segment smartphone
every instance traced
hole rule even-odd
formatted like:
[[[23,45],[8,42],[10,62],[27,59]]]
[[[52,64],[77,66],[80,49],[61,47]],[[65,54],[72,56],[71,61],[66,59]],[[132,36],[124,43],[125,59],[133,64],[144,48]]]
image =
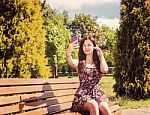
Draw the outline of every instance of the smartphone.
[[[77,35],[72,35],[71,38],[71,42],[72,42],[78,43],[78,39]],[[76,41],[77,42],[75,42],[75,41]]]

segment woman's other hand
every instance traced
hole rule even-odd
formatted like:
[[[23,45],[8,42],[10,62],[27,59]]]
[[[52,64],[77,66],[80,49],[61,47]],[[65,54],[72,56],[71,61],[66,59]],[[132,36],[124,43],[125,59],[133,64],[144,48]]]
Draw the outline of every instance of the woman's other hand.
[[[101,49],[101,47],[100,49],[97,45],[96,47],[93,48],[97,51],[97,55],[100,57],[102,57],[103,53]]]

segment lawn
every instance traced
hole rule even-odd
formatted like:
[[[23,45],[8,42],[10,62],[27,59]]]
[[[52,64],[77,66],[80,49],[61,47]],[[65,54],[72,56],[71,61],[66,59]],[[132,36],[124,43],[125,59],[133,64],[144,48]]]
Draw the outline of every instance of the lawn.
[[[144,100],[139,100],[139,101],[127,98],[120,98],[116,99],[115,97],[115,93],[113,91],[113,86],[115,82],[115,81],[112,76],[103,76],[101,80],[101,86],[102,88],[109,97],[113,97],[111,98],[114,102],[115,101],[120,104],[121,109],[136,108],[150,108],[150,99]]]

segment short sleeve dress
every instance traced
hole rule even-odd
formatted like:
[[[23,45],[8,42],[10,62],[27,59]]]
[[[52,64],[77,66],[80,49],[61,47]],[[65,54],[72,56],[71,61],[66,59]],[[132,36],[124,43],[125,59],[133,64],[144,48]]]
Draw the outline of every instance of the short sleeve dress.
[[[88,68],[84,65],[86,65],[85,62],[83,62],[78,64],[78,74],[80,83],[79,87],[76,92],[74,96],[74,98],[71,109],[72,112],[81,112],[84,110],[82,109],[87,100],[93,99],[99,103],[102,102],[107,102],[108,104],[109,100],[108,98],[105,94],[100,87],[101,73],[95,68],[97,67],[89,68]]]

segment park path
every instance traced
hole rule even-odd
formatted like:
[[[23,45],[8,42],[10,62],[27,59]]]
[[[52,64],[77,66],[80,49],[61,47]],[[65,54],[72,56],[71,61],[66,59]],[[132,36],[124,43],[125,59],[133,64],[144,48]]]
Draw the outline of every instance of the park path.
[[[142,108],[138,109],[131,109],[123,110],[121,115],[150,115],[150,108]]]

